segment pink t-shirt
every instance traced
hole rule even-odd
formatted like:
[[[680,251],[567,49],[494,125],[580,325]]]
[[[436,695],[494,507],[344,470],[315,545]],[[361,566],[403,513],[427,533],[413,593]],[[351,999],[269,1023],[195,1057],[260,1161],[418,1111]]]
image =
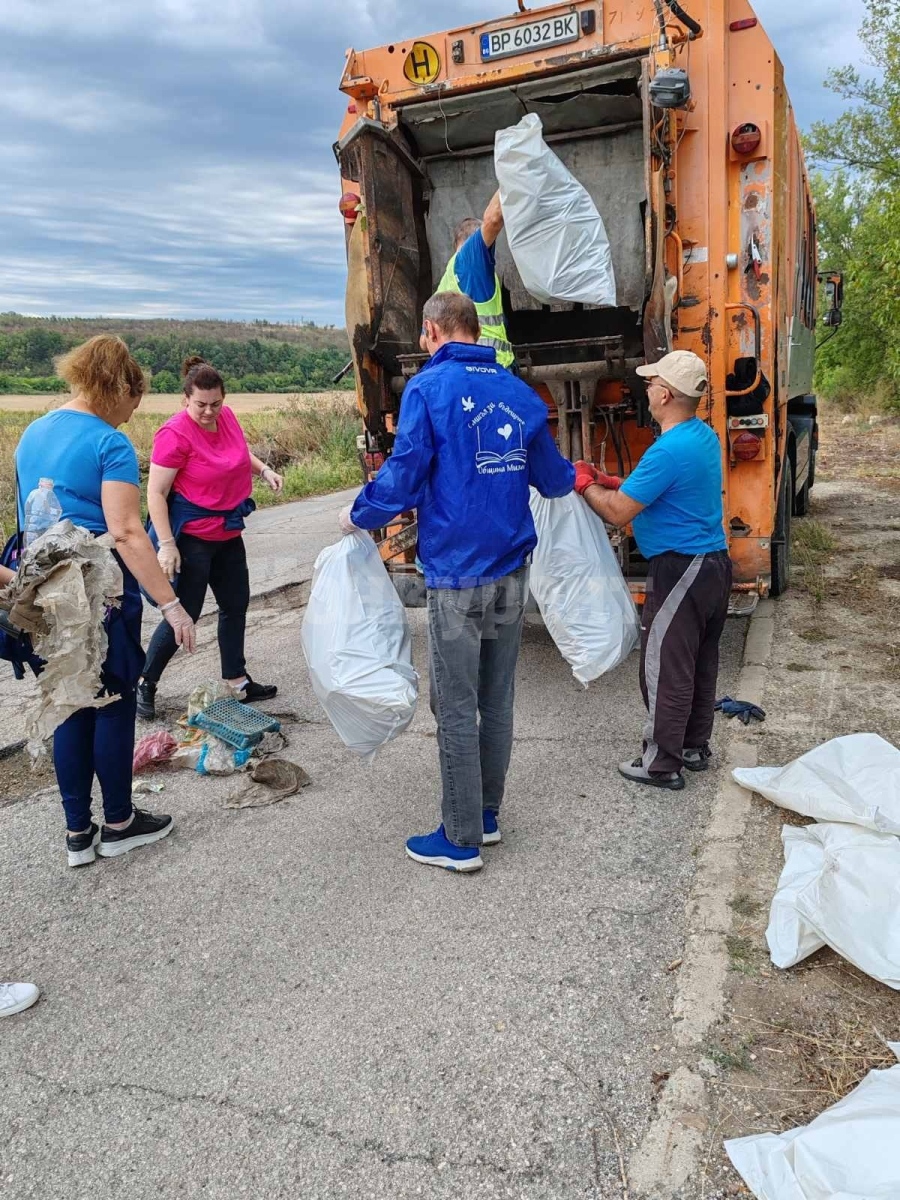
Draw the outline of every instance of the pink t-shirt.
[[[230,510],[242,504],[252,493],[252,476],[250,454],[243,431],[236,417],[228,407],[223,407],[218,416],[216,433],[208,431],[197,424],[185,410],[170,418],[155,435],[151,460],[153,464],[178,471],[172,489],[192,503],[211,509]],[[240,531],[225,531],[223,518],[205,518],[186,523],[182,532],[207,540],[227,540],[240,536]]]

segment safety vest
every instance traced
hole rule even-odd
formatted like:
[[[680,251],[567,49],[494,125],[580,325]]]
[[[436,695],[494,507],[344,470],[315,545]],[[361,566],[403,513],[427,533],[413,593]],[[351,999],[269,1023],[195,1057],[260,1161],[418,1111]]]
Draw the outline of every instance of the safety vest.
[[[479,344],[492,347],[495,351],[498,363],[506,368],[510,368],[515,360],[513,348],[507,336],[502,305],[502,296],[500,283],[495,274],[495,291],[490,300],[483,302],[474,302],[481,328]],[[445,273],[436,291],[462,292],[455,270],[456,255],[454,254],[447,266]]]

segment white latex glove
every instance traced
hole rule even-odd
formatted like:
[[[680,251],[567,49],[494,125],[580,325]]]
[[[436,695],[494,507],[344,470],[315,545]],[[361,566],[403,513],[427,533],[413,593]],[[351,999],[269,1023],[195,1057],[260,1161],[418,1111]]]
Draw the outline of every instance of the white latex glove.
[[[352,505],[348,505],[341,510],[338,516],[338,521],[341,532],[344,536],[350,534],[357,530],[358,527],[354,525],[350,517],[352,509]]]
[[[173,581],[180,570],[181,564],[181,557],[176,544],[172,541],[160,544],[157,554],[159,565],[169,581]]]
[[[196,641],[194,621],[179,602],[176,606],[163,613],[165,619],[173,630],[177,644],[183,648],[188,653],[194,653]]]
[[[279,494],[283,491],[284,482],[283,477],[270,468],[266,466],[260,473],[260,478],[274,493]]]

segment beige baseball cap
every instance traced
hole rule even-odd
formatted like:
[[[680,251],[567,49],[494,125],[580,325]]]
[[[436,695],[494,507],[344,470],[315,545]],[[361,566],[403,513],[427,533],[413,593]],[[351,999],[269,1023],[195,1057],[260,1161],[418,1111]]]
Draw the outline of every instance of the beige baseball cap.
[[[658,377],[671,387],[686,396],[698,398],[708,390],[708,381],[706,365],[701,358],[692,352],[680,350],[669,353],[657,362],[637,367],[637,374],[644,378]]]

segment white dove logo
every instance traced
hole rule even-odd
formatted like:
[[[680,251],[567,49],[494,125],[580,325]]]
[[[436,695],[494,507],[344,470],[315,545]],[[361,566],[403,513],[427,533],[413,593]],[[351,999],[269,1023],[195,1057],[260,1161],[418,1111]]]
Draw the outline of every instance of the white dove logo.
[[[462,405],[463,409],[466,413],[473,411],[474,407],[475,407],[474,402],[471,398],[467,398],[463,397],[462,400]]]
[[[513,431],[511,424],[508,423],[503,426],[498,427],[497,431],[505,440],[509,439]]]

